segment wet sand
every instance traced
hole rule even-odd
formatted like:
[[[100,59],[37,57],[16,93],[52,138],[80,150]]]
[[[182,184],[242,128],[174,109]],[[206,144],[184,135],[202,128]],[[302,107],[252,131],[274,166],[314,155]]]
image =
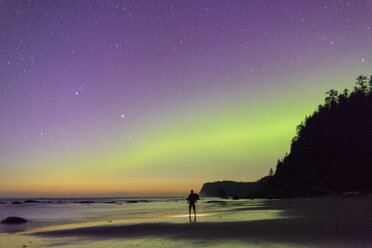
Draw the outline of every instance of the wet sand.
[[[196,217],[196,223],[192,217],[191,222],[187,215],[181,215],[177,218],[165,217],[142,223],[116,223],[98,224],[75,227],[36,230],[23,234],[16,234],[23,237],[25,242],[29,239],[35,240],[26,247],[40,247],[53,245],[57,247],[184,247],[192,245],[198,247],[324,247],[372,247],[372,199],[368,197],[348,198],[344,199],[336,198],[317,198],[278,200],[267,200],[260,206],[253,207],[232,203],[231,208],[227,202],[221,211],[216,211],[205,216],[201,215]],[[267,218],[252,218],[252,213],[265,213],[269,213]],[[4,236],[0,241],[5,242]],[[215,203],[216,210],[219,203]],[[34,245],[39,242],[38,246]]]

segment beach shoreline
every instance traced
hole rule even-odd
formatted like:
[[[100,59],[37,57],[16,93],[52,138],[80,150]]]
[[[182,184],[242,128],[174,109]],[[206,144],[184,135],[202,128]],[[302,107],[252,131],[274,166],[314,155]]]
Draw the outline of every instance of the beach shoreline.
[[[12,234],[1,234],[0,239],[3,244],[16,236],[23,236],[15,246],[29,239],[34,241],[26,247],[46,247],[51,245],[61,247],[115,247],[122,245],[129,246],[152,246],[173,247],[177,243],[177,247],[185,247],[191,244],[198,246],[222,247],[232,245],[236,246],[257,247],[365,247],[372,245],[372,238],[370,234],[372,230],[371,211],[372,201],[371,197],[343,198],[312,198],[273,200],[265,200],[258,204],[249,204],[251,200],[227,201],[218,212],[220,202],[201,203],[207,206],[213,204],[217,210],[208,214],[201,212],[194,223],[193,218],[189,219],[187,214],[181,215],[170,215],[128,223],[118,221],[102,223],[86,223],[79,226],[49,227],[42,230],[31,230],[24,233]],[[267,218],[256,215],[260,213],[265,213]],[[31,245],[39,242],[38,246]]]

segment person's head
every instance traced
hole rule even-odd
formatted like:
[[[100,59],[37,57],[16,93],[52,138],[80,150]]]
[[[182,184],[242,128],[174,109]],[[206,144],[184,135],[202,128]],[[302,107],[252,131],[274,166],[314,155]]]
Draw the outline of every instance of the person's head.
[[[193,193],[193,190],[191,190],[191,193]]]

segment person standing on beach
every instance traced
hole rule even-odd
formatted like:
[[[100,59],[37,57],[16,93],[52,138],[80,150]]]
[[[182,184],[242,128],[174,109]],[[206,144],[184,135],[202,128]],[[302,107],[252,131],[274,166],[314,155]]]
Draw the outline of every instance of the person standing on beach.
[[[187,200],[188,200],[189,208],[189,217],[191,214],[191,208],[193,208],[194,212],[195,217],[196,215],[196,205],[198,198],[199,200],[199,195],[195,193],[194,194],[192,189],[191,192],[188,197]]]

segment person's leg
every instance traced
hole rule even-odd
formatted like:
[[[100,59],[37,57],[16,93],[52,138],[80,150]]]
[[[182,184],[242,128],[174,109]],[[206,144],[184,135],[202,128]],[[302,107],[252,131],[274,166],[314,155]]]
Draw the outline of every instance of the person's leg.
[[[189,204],[189,215],[191,215],[191,204]]]
[[[193,205],[194,215],[196,215],[196,209],[195,204]]]

